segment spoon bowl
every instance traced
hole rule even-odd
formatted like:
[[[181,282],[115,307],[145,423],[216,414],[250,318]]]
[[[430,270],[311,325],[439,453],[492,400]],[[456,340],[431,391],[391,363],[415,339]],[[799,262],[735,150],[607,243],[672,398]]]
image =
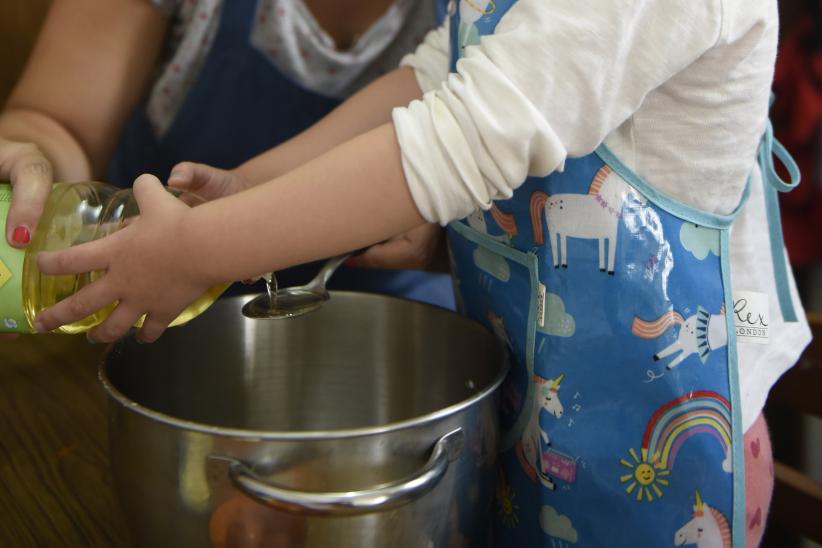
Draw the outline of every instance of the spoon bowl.
[[[329,259],[312,280],[305,285],[278,289],[269,296],[269,294],[262,294],[248,302],[242,308],[242,314],[251,319],[280,319],[298,316],[317,310],[329,297],[326,285],[331,276],[342,263],[353,255],[348,253]]]

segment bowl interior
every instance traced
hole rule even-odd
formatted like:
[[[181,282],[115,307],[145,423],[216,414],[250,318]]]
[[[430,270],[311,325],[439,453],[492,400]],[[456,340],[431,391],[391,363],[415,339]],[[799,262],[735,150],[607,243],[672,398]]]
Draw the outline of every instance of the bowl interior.
[[[170,329],[154,344],[138,345],[131,336],[112,348],[100,370],[109,391],[124,404],[135,404],[173,418],[219,428],[274,432],[302,432],[371,428],[409,420],[451,407],[497,385],[505,369],[506,355],[502,342],[481,326],[450,311],[420,303],[378,295],[350,292],[331,292],[331,299],[315,312],[294,318],[275,320],[254,320],[243,317],[240,310],[249,297],[219,299],[208,311],[185,326]]]

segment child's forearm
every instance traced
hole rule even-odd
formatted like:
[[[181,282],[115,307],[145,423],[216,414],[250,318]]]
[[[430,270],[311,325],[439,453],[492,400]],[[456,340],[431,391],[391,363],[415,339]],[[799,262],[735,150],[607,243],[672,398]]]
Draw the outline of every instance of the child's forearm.
[[[406,105],[414,99],[421,97],[421,92],[412,69],[405,67],[393,71],[376,80],[355,94],[317,123],[290,140],[255,157],[235,169],[249,181],[255,184],[263,182],[286,173],[321,155],[336,146],[365,132],[391,121],[391,112],[393,108]]]
[[[190,264],[203,265],[203,274],[210,283],[243,278],[360,248],[388,238],[425,222],[417,210],[406,184],[393,126],[385,124],[337,147],[282,177],[220,200],[205,204],[190,211],[190,222],[186,223],[185,248],[191,251]]]

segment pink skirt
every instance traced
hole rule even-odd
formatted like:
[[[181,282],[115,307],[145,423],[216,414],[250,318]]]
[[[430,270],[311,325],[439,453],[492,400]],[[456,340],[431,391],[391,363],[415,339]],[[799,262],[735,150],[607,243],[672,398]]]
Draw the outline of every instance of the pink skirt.
[[[760,544],[764,531],[774,485],[774,474],[772,450],[770,439],[766,423],[761,413],[754,423],[744,435],[745,486],[746,490],[746,545],[750,548],[755,548]]]

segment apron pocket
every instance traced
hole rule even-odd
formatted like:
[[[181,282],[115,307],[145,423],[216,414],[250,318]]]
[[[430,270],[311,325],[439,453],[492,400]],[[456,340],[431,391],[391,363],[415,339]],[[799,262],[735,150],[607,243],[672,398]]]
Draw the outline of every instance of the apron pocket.
[[[503,386],[501,422],[503,435],[500,450],[510,449],[519,441],[530,416],[522,410],[531,410],[534,394],[534,350],[537,324],[544,321],[545,292],[538,279],[538,258],[535,253],[520,251],[502,242],[503,237],[493,237],[473,229],[458,220],[448,226],[449,245],[456,298],[460,311],[489,328],[509,346],[515,364]]]

